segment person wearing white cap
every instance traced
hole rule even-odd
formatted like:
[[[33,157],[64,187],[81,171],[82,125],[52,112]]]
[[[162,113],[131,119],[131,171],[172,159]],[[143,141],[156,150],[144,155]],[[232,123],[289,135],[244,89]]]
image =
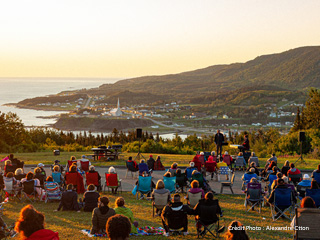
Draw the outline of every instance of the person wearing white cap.
[[[305,197],[306,188],[310,188],[311,187],[311,183],[310,176],[308,174],[304,174],[303,176],[303,180],[302,181],[298,183],[297,188],[298,193],[299,191],[299,199],[301,196],[301,198]]]
[[[185,174],[188,179],[191,179],[192,177],[192,172],[195,170],[197,170],[196,166],[195,168],[195,163],[193,162],[191,162],[189,163],[190,167],[187,167],[185,171]]]
[[[43,168],[45,165],[42,163],[40,163],[36,166],[41,169],[41,175],[45,176],[42,178],[46,179],[46,173],[44,169]]]

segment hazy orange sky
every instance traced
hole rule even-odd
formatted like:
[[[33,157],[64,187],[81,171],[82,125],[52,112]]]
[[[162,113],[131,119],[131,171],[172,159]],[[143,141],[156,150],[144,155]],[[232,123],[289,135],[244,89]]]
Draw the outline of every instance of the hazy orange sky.
[[[57,0],[53,1],[37,0],[5,0],[0,2],[0,77],[130,77],[146,75],[156,75],[182,72],[214,65],[248,61],[260,55],[275,53],[302,46],[320,45],[320,1],[316,0],[213,0],[204,1],[198,0],[167,1],[139,0],[116,1],[100,0]]]

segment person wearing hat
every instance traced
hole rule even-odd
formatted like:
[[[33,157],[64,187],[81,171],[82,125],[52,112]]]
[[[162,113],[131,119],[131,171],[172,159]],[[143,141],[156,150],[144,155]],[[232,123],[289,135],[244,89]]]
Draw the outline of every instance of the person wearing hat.
[[[59,170],[62,174],[63,170],[63,165],[62,167],[59,163],[61,162],[59,160],[55,160],[54,162],[55,163],[51,165],[51,171],[53,172],[54,171],[54,167],[57,166],[59,166]]]
[[[297,184],[297,190],[299,194],[299,199],[301,196],[301,198],[305,197],[305,193],[307,188],[311,188],[311,180],[309,175],[308,174],[304,174],[303,176],[303,180]]]
[[[195,164],[194,162],[190,162],[189,165],[190,166],[186,168],[185,173],[186,176],[189,181],[191,180],[192,176],[192,172],[195,170],[197,170],[196,166],[195,168]]]
[[[44,169],[43,168],[45,165],[43,163],[39,163],[38,166],[39,169],[40,167],[41,171],[41,175],[45,176],[44,177],[45,180],[46,178],[46,173]]]
[[[151,156],[150,154],[148,161],[147,159],[147,163],[149,170],[154,170],[154,165],[155,161],[152,154]]]
[[[162,212],[161,217],[162,223],[165,230],[164,236],[168,237],[169,235],[169,229],[172,229],[177,230],[183,228],[182,232],[183,232],[184,236],[188,234],[188,220],[187,215],[194,215],[195,213],[196,212],[187,205],[184,205],[181,201],[180,195],[178,194],[174,194],[172,203],[170,203],[166,206]]]

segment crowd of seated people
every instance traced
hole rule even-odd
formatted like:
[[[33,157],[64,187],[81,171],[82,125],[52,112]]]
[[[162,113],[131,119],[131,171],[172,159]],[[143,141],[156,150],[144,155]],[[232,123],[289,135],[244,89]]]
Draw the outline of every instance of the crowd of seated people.
[[[179,223],[183,234],[188,234],[188,220],[187,215],[196,215],[197,220],[201,219],[200,215],[210,211],[203,210],[215,205],[216,215],[212,215],[217,219],[222,212],[218,202],[214,197],[214,193],[209,188],[205,188],[207,183],[204,175],[195,168],[195,163],[193,160],[183,174],[177,163],[173,163],[168,171],[163,175],[166,177],[176,177],[178,185],[185,186],[188,184],[188,171],[191,172],[190,182],[191,187],[188,192],[193,193],[197,193],[201,192],[201,198],[198,204],[193,208],[183,204],[179,194],[175,194],[172,199],[169,191],[165,189],[163,181],[159,180],[150,198],[154,198],[154,193],[164,194],[169,192],[168,199],[169,204],[161,211],[156,210],[159,216],[161,214],[162,223],[167,237],[170,233],[170,229],[176,229],[173,219],[180,219]],[[77,189],[73,184],[68,184],[65,191],[63,192],[59,206],[57,210],[77,211],[92,212],[92,226],[91,233],[105,233],[107,221],[115,214],[119,214],[127,217],[131,226],[130,233],[136,233],[137,224],[134,220],[133,213],[130,208],[126,208],[124,198],[120,197],[115,201],[116,209],[108,208],[109,199],[105,197],[101,197],[96,186],[93,184],[87,185],[87,190],[83,196],[83,200],[78,196]],[[283,167],[291,167],[286,171],[277,167],[277,163],[272,159],[266,166],[267,177],[263,181],[272,181],[271,175],[276,177],[270,186],[270,195],[266,198],[268,202],[272,204],[275,198],[275,189],[280,188],[292,188],[292,198],[295,202],[298,196],[295,186],[288,183],[288,178],[282,171],[287,173],[288,176],[293,173],[300,174],[301,172],[292,163],[286,162]],[[44,195],[40,178],[46,175],[43,166],[39,165],[35,170],[35,174],[29,171],[23,179],[23,170],[17,169],[15,175],[11,172],[7,173],[6,178],[11,178],[15,185],[19,186],[20,182],[30,181],[34,181],[39,198]],[[243,180],[247,180],[251,182],[259,182],[259,171],[256,167],[255,162],[251,162],[247,171],[243,176]],[[318,183],[314,180],[312,181],[308,174],[304,174],[303,179],[296,185],[315,189],[319,189]],[[201,222],[206,225],[206,217],[202,217],[203,221],[197,222],[197,232],[202,233]],[[239,232],[228,231],[227,236],[231,239],[239,239],[236,237]],[[78,172],[75,165],[71,165],[69,172],[66,175]],[[58,164],[53,167],[53,173],[61,173]],[[49,176],[42,182],[55,182],[53,177]],[[216,163],[214,153],[207,159]],[[115,169],[110,167],[109,174],[116,173]],[[96,172],[93,166],[89,168],[89,172]],[[304,195],[299,192],[299,196],[303,199]],[[320,166],[314,172],[319,173]],[[239,222],[234,223],[234,225],[240,226]],[[146,171],[144,171],[142,176],[146,176]],[[244,240],[246,235],[241,233]],[[227,164],[221,159],[222,163]],[[20,227],[19,232],[23,231]],[[203,155],[200,154],[200,160]],[[269,171],[272,166],[272,172]],[[14,176],[22,176],[16,178]],[[246,176],[250,176],[248,180]],[[210,220],[215,222],[215,219]]]

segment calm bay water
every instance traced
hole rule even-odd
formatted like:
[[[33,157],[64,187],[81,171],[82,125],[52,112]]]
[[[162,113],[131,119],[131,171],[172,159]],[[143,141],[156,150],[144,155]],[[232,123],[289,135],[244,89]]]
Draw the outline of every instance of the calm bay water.
[[[61,111],[42,111],[26,109],[21,109],[2,105],[8,103],[16,103],[24,99],[53,94],[56,94],[62,91],[69,90],[73,90],[85,88],[92,88],[97,87],[105,83],[112,83],[117,81],[118,79],[71,79],[44,79],[10,79],[0,78],[0,111],[4,113],[13,112],[17,114],[23,122],[25,126],[47,126],[48,124],[52,124],[56,122],[56,119],[50,119],[36,118],[39,117],[44,117],[56,115],[65,112]]]

